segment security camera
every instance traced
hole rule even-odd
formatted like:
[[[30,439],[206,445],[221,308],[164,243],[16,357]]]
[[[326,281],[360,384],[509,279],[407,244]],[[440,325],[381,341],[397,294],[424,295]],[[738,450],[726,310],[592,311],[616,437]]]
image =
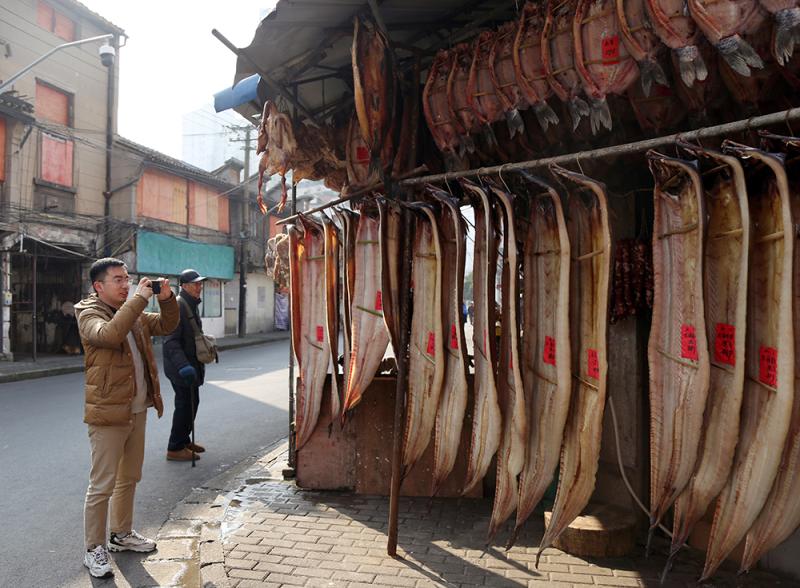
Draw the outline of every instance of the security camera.
[[[106,67],[111,67],[114,63],[116,52],[113,46],[109,44],[103,44],[99,49],[99,53],[102,64]]]

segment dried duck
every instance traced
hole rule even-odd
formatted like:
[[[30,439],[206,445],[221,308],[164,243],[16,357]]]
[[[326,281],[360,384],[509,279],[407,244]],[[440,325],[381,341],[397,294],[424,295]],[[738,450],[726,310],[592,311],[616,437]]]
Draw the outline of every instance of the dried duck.
[[[353,74],[353,90],[356,113],[361,133],[370,155],[370,170],[378,170],[389,165],[391,161],[383,159],[385,145],[392,143],[391,132],[394,113],[394,99],[395,81],[391,53],[387,39],[376,24],[372,20],[356,18],[354,22],[353,41],[351,51]]]
[[[508,546],[512,545],[549,485],[558,462],[571,387],[570,376],[569,305],[570,245],[559,194],[552,187],[540,180],[526,174],[528,182],[530,213],[523,240],[522,363],[521,368],[527,406],[528,427],[527,448],[524,467],[520,478],[518,506],[514,533]]]
[[[548,83],[542,60],[542,30],[544,26],[545,16],[542,3],[529,0],[522,9],[512,51],[513,62],[519,88],[527,103],[531,105],[538,122],[543,131],[547,131],[549,125],[558,125],[559,118],[547,102],[547,98],[553,93]]]
[[[749,571],[765,553],[786,540],[800,525],[800,431],[800,359],[795,353],[794,368],[794,394],[789,431],[784,445],[777,477],[761,512],[747,534],[740,572]],[[800,222],[800,172],[795,159],[800,151],[800,142],[794,138],[769,135],[768,139],[781,145],[787,154],[787,168],[792,218],[796,227]],[[800,253],[795,232],[793,250],[793,303],[794,339],[795,351],[800,347],[800,326],[797,322],[800,318]]]
[[[262,154],[259,164],[258,175],[258,204],[262,214],[267,212],[262,193],[265,176],[267,181],[272,174],[277,173],[281,175],[282,189],[281,199],[278,205],[278,212],[282,211],[285,206],[288,194],[286,186],[286,174],[292,166],[292,159],[297,146],[292,123],[288,115],[280,112],[274,102],[266,101],[263,109],[257,145],[257,154]]]
[[[457,129],[462,133],[459,138],[460,156],[464,156],[464,151],[471,153],[475,151],[475,145],[470,134],[477,131],[479,125],[476,117],[468,102],[467,95],[467,87],[472,59],[469,43],[462,43],[455,46],[452,50],[452,65],[447,80],[446,93],[451,119],[458,122]]]
[[[442,256],[439,232],[431,206],[426,204],[413,205],[420,214],[416,224],[412,253],[413,257],[411,275],[413,286],[413,307],[409,345],[408,391],[406,399],[406,418],[403,439],[403,465],[406,472],[421,456],[429,444],[438,409],[445,369],[442,353]]]
[[[557,172],[575,184],[578,190],[570,192],[568,222],[569,239],[572,262],[570,273],[569,303],[572,382],[572,396],[563,436],[563,445],[558,483],[551,519],[540,544],[537,560],[545,548],[549,547],[585,508],[594,490],[600,454],[608,372],[607,343],[610,268],[612,255],[606,191],[603,184],[579,174],[561,169]]]
[[[424,87],[422,100],[424,116],[432,136],[436,145],[445,157],[445,163],[448,169],[452,169],[458,165],[458,153],[460,149],[460,142],[459,137],[465,134],[457,116],[451,108],[448,98],[448,79],[454,65],[455,51],[441,50],[436,55],[429,69],[429,73]]]
[[[437,493],[438,489],[452,471],[457,457],[468,399],[467,360],[462,310],[466,252],[466,228],[457,203],[449,194],[430,188],[428,192],[441,202],[441,209],[437,216],[442,248],[442,293],[443,341],[445,364],[445,373],[435,427],[434,442],[433,494]]]
[[[575,65],[590,104],[590,122],[593,133],[599,132],[601,125],[611,131],[612,120],[606,97],[611,94],[622,95],[636,80],[639,73],[637,64],[628,51],[624,43],[620,43],[620,27],[615,10],[614,0],[579,0],[573,22],[573,33]]]
[[[785,169],[779,157],[756,149],[725,141],[722,147],[744,160],[748,168],[747,183],[752,229],[751,260],[748,277],[747,334],[745,356],[745,378],[739,439],[730,476],[717,501],[702,578],[709,578],[746,535],[762,510],[779,472],[781,454],[789,429],[795,396],[793,307],[792,292],[794,235],[788,183]]]
[[[667,157],[651,151],[648,155],[651,171],[655,180],[653,254],[654,280],[653,320],[648,345],[650,412],[650,451],[651,455],[650,530],[651,535],[666,512],[686,486],[695,470],[709,383],[709,358],[707,350],[703,292],[703,253],[705,213],[702,182],[696,167],[687,162]]]
[[[489,61],[492,48],[497,34],[493,31],[483,31],[472,45],[473,58],[470,68],[467,86],[467,100],[480,126],[482,132],[490,145],[494,145],[496,141],[491,125],[503,119],[505,97],[495,89],[492,79]]]
[[[572,20],[577,8],[577,0],[548,0],[545,22],[542,31],[542,61],[549,85],[557,97],[566,105],[573,123],[573,130],[577,130],[581,117],[590,115],[589,105],[580,96],[582,91],[581,82],[574,63],[574,50]]]
[[[297,450],[302,448],[312,435],[318,420],[325,381],[331,359],[329,344],[325,327],[327,323],[324,238],[322,226],[310,219],[301,217],[301,228],[292,226],[289,230],[290,250],[291,313],[292,344],[299,371],[299,381],[296,398],[296,418],[295,429]]]
[[[499,200],[503,221],[503,252],[501,337],[499,359],[497,367],[497,380],[503,424],[503,428],[497,461],[497,481],[488,535],[489,543],[494,538],[500,527],[517,508],[519,497],[518,477],[525,464],[526,443],[528,436],[526,406],[519,353],[519,324],[517,318],[517,310],[519,306],[519,261],[514,208],[514,196],[496,187],[492,187],[492,192]]]
[[[364,392],[374,378],[389,343],[389,336],[384,319],[383,312],[379,231],[379,219],[373,215],[362,210],[356,227],[353,258],[354,268],[354,280],[350,294],[351,322],[351,347],[346,379],[347,383],[344,405],[344,412],[353,409],[360,401]]]
[[[800,44],[800,3],[796,0],[760,0],[760,5],[770,16],[773,20],[773,30],[771,52],[777,63],[785,67],[792,58],[796,44]]]
[[[467,461],[467,471],[464,493],[468,493],[481,482],[500,443],[502,420],[498,398],[494,367],[496,355],[495,344],[495,273],[497,253],[499,247],[494,208],[485,189],[463,179],[462,186],[474,202],[475,220],[475,246],[473,270],[475,311],[473,336],[474,356],[474,402],[471,433]]]
[[[728,479],[739,434],[739,419],[744,382],[748,258],[750,239],[750,226],[744,170],[736,158],[685,144],[685,149],[702,163],[708,219],[704,266],[705,313],[710,354],[710,369],[709,386],[699,452],[694,473],[687,486],[675,502],[671,559],[687,540],[695,524],[701,519]]]

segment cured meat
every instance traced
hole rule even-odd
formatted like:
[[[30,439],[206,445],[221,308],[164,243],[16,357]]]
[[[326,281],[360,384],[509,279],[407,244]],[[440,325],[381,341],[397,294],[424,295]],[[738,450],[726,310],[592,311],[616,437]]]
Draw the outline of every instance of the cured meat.
[[[619,24],[615,10],[614,0],[579,0],[573,22],[573,39],[575,47],[575,64],[586,94],[590,101],[590,122],[593,133],[597,132],[601,125],[610,131],[612,127],[612,120],[606,97],[610,94],[622,94],[631,86],[638,76],[638,67],[620,40]]]
[[[661,75],[667,80],[663,84],[659,81],[654,81],[647,93],[642,85],[635,84],[629,89],[628,96],[637,121],[643,131],[659,135],[668,130],[676,128],[686,117],[686,109],[675,91],[671,78],[671,69],[666,61],[667,67],[661,69]],[[640,70],[643,62],[639,62]],[[668,78],[665,71],[670,73]]]
[[[685,149],[703,163],[706,205],[708,218],[704,266],[705,313],[709,348],[711,354],[709,388],[702,430],[701,443],[693,476],[675,503],[671,552],[671,560],[688,539],[693,528],[722,489],[728,479],[739,434],[739,418],[744,382],[744,375],[748,258],[750,243],[750,222],[744,172],[737,158],[687,145]]]
[[[511,139],[518,133],[524,133],[525,126],[519,110],[529,107],[529,105],[521,91],[517,81],[514,65],[513,51],[517,28],[517,23],[512,21],[506,23],[498,30],[491,48],[488,62],[490,76],[497,95],[501,100]]]
[[[692,126],[702,125],[712,119],[719,107],[718,103],[724,87],[720,80],[719,68],[712,68],[707,74],[703,81],[695,80],[691,86],[687,86],[681,78],[681,64],[678,56],[675,52],[671,52],[670,58],[672,62],[675,82],[672,87],[689,112],[689,121]],[[703,41],[697,46],[704,63],[707,61],[712,64],[714,57],[713,50],[707,42]]]
[[[462,155],[464,150],[470,153],[475,152],[475,146],[470,134],[478,128],[477,119],[468,102],[467,95],[467,87],[472,60],[469,43],[461,43],[452,49],[453,57],[452,66],[447,79],[447,100],[451,115],[451,119],[458,122],[463,133],[459,139]]]
[[[501,348],[497,370],[497,377],[502,417],[504,425],[497,460],[497,480],[494,500],[487,541],[492,542],[500,527],[517,508],[519,497],[518,477],[525,464],[526,443],[528,436],[526,405],[519,353],[519,329],[517,315],[519,304],[519,268],[513,196],[493,186],[492,191],[499,201],[503,214],[503,252],[501,339]]]
[[[577,7],[577,0],[548,0],[545,22],[542,32],[542,61],[549,85],[558,98],[565,103],[572,119],[573,131],[577,129],[581,118],[590,114],[589,105],[578,95],[582,92],[581,82],[574,63],[574,48],[572,26],[572,20]]]
[[[542,2],[530,0],[525,4],[521,13],[512,51],[513,64],[519,89],[527,103],[531,105],[541,129],[546,132],[549,125],[557,125],[560,119],[546,101],[552,92],[547,80],[542,59],[542,30],[544,26],[545,17]]]
[[[445,364],[445,373],[435,427],[434,444],[433,488],[434,496],[453,469],[458,451],[468,399],[467,364],[462,308],[466,253],[466,229],[457,202],[447,194],[429,187],[429,193],[442,203],[441,210],[437,216],[442,248],[442,291],[443,341]]]
[[[654,84],[664,86],[669,85],[665,72],[658,58],[662,46],[658,38],[653,32],[645,8],[645,0],[616,0],[616,9],[622,41],[630,54],[637,63],[639,67],[641,83],[641,88],[645,96],[650,96],[650,91]]]
[[[330,352],[330,364],[332,369],[331,384],[331,423],[339,418],[341,410],[340,386],[338,376],[339,304],[338,288],[339,276],[339,258],[340,238],[339,231],[330,219],[324,216],[322,221],[324,242],[324,263],[326,322],[326,336]]]
[[[771,52],[777,62],[782,66],[786,66],[794,54],[795,45],[800,43],[800,3],[796,0],[760,0],[761,7],[766,10],[774,22]]]
[[[502,93],[497,92],[492,81],[489,60],[496,36],[495,31],[484,31],[478,37],[472,47],[473,55],[467,86],[467,101],[473,111],[477,120],[483,127],[483,131],[488,137],[493,135],[490,125],[501,120],[506,109],[505,98]]]
[[[297,146],[291,119],[285,114],[280,112],[274,102],[268,100],[264,105],[259,132],[257,153],[263,153],[259,163],[258,178],[258,205],[262,213],[266,214],[267,210],[264,204],[262,191],[265,177],[269,178],[272,174],[277,173],[281,175],[282,183],[282,195],[277,209],[280,213],[285,207],[288,194],[286,187],[286,174],[291,167],[292,158]]]
[[[679,75],[687,87],[691,87],[695,81],[704,81],[708,75],[708,69],[697,45],[698,39],[698,31],[695,23],[685,10],[685,0],[645,0],[645,5],[648,17],[655,33],[666,46],[670,48],[675,55],[678,63]]]
[[[428,446],[438,410],[445,369],[442,353],[442,267],[440,238],[435,217],[429,205],[421,204],[414,207],[422,214],[417,221],[413,246],[412,278],[413,288],[413,308],[409,349],[408,393],[406,399],[406,420],[403,439],[403,465],[406,472],[419,458]]]
[[[502,422],[494,370],[494,363],[496,356],[494,340],[495,318],[495,300],[494,295],[496,259],[499,246],[494,217],[494,210],[484,189],[466,180],[461,180],[461,184],[474,201],[475,221],[475,245],[473,270],[474,290],[474,328],[473,335],[474,357],[474,403],[466,480],[463,492],[468,493],[482,480],[499,445],[502,427]]]
[[[648,343],[651,471],[650,522],[651,534],[669,508],[688,483],[695,469],[709,382],[709,360],[706,339],[703,292],[703,252],[705,213],[701,178],[692,164],[650,151],[648,155],[651,171],[655,180],[653,245],[654,295],[652,326]]]
[[[764,21],[764,14],[759,5],[759,0],[686,0],[690,15],[709,41],[718,51],[732,69],[743,76],[750,76],[750,67],[759,69],[764,67],[764,63],[758,54],[742,36],[754,33]]]
[[[457,158],[456,154],[459,147],[459,136],[465,133],[448,102],[448,78],[454,62],[454,51],[441,50],[436,55],[430,67],[428,77],[423,92],[423,112],[432,136],[438,148],[444,155],[448,168],[452,168]]]
[[[607,353],[607,334],[611,253],[611,241],[605,185],[587,177],[561,169],[557,172],[574,182],[579,191],[570,192],[568,224],[572,261],[570,276],[569,300],[572,383],[572,397],[564,431],[559,480],[551,518],[540,545],[537,557],[558,538],[587,505],[594,490],[600,452],[608,370]]]
[[[383,314],[381,271],[381,261],[379,237],[379,219],[362,211],[357,226],[354,248],[354,282],[350,294],[351,316],[352,329],[351,336],[351,347],[347,377],[347,385],[344,404],[344,411],[349,411],[359,403],[364,392],[373,379],[389,344],[389,337]]]
[[[353,89],[355,108],[362,137],[370,154],[370,169],[378,170],[392,162],[382,159],[382,153],[386,142],[391,143],[390,131],[394,114],[394,92],[395,80],[388,40],[372,20],[355,18],[351,52],[354,85]]]
[[[789,430],[783,450],[777,476],[767,499],[756,521],[748,532],[740,572],[749,571],[765,553],[783,542],[800,526],[800,434],[800,367],[799,358],[795,354],[794,377],[794,397]],[[800,219],[800,175],[796,160],[800,144],[795,138],[768,136],[779,144],[783,143],[788,158],[787,167],[792,218],[796,227]],[[800,345],[800,327],[797,322],[800,317],[800,250],[797,245],[797,236],[795,232],[793,250],[793,303],[794,339],[795,351]]]
[[[318,421],[325,380],[330,362],[330,350],[325,328],[327,323],[325,270],[324,239],[322,227],[314,221],[301,216],[302,233],[298,227],[289,228],[290,250],[291,311],[292,343],[299,370],[299,381],[296,398],[297,405],[295,429],[297,449],[301,449],[311,436]]]
[[[771,27],[763,26],[757,30],[744,36],[749,47],[758,58],[764,60],[759,68],[751,70],[748,75],[742,75],[741,70],[737,70],[725,59],[720,59],[720,76],[734,101],[744,106],[745,114],[754,115],[762,108],[770,111],[785,108],[783,104],[776,104],[775,100],[788,93],[781,86],[783,72],[787,72],[788,68],[780,68],[770,56],[770,47],[773,37]]]
[[[342,304],[343,341],[344,345],[343,354],[343,391],[347,391],[348,383],[348,370],[350,363],[350,356],[352,336],[352,317],[351,310],[352,298],[355,282],[355,238],[358,221],[358,213],[345,209],[335,209],[335,215],[339,221],[342,238],[340,259],[341,259],[342,292],[341,296]]]
[[[747,185],[753,230],[748,285],[747,333],[745,356],[745,376],[739,440],[730,476],[717,501],[702,578],[710,578],[722,562],[738,545],[756,520],[769,495],[780,466],[782,448],[786,440],[792,414],[795,391],[792,280],[794,237],[786,173],[779,157],[725,140],[723,147],[751,164],[748,170]]]
[[[395,358],[400,357],[400,334],[401,330],[399,309],[400,305],[400,283],[401,243],[403,227],[403,219],[400,210],[395,206],[390,205],[384,199],[378,202],[380,222],[380,235],[382,295],[383,314],[389,334]]]
[[[523,253],[522,352],[522,374],[528,422],[527,450],[519,488],[519,501],[514,532],[508,546],[513,545],[525,522],[534,510],[550,483],[558,461],[570,394],[570,354],[568,305],[569,301],[570,245],[559,195],[552,187],[537,178],[524,174],[529,186],[530,222],[525,229]]]

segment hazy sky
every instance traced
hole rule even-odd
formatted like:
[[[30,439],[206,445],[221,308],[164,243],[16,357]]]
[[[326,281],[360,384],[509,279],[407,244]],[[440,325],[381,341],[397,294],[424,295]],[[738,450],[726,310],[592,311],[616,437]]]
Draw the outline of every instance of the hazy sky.
[[[210,33],[215,27],[238,47],[249,45],[262,16],[271,10],[277,0],[236,0],[229,2],[202,0],[135,0],[80,0],[87,6],[124,30],[130,38],[120,52],[120,98],[118,126],[121,135],[175,157],[181,158],[182,115],[213,101],[213,94],[231,85],[234,76],[236,57]]]

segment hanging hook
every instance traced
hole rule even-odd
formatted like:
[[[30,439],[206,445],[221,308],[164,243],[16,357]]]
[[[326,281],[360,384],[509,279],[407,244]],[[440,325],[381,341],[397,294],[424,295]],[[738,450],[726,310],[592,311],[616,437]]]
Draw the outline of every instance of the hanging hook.
[[[502,175],[503,171],[503,167],[504,168],[506,164],[502,164],[504,165],[501,165],[499,171],[498,170],[498,175],[501,181],[505,187],[507,192],[510,194],[512,192]]]
[[[582,167],[581,161],[581,157],[579,154],[576,158],[576,163],[582,175],[586,175]]]

